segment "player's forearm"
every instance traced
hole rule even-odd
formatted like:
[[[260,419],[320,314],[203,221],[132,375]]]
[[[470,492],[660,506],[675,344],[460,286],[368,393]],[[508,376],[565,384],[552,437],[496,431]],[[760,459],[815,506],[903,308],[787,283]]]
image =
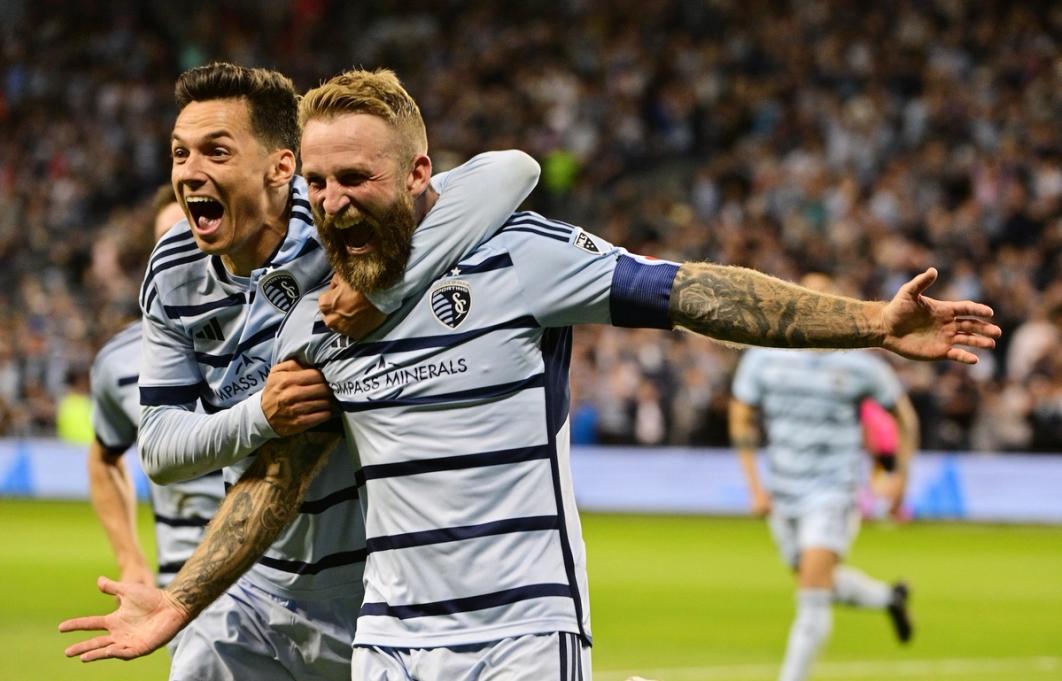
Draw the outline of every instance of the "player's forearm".
[[[440,196],[432,210],[414,233],[410,258],[402,281],[387,290],[365,294],[376,308],[389,314],[397,309],[403,300],[426,286],[486,239],[495,234],[536,186],[540,173],[539,163],[525,153],[516,149],[481,153],[445,175],[438,189]]]
[[[742,344],[794,348],[807,347],[826,348],[873,347],[882,345],[881,312],[886,303],[862,301],[816,292],[750,269],[706,263],[686,263],[678,271],[671,294],[669,316],[673,324],[722,341]]]
[[[898,435],[896,456],[897,462],[896,472],[902,474],[906,477],[910,463],[917,449],[920,438],[920,428],[917,414],[908,397],[904,395],[897,402],[892,412],[897,424]]]
[[[259,393],[230,408],[210,415],[192,412],[176,407],[143,407],[138,442],[142,466],[146,474],[158,484],[166,484],[195,478],[238,461],[276,437],[262,411]]]
[[[268,443],[261,448],[254,463],[227,494],[223,503],[209,526],[202,542],[165,590],[187,615],[189,621],[216,599],[261,556],[293,518],[312,479],[340,438],[336,434],[308,432]]]
[[[731,401],[728,412],[728,421],[731,443],[737,452],[744,476],[750,489],[754,492],[762,491],[762,486],[759,479],[756,456],[760,444],[759,437],[758,415],[756,409],[736,399]]]
[[[136,500],[134,486],[119,458],[109,455],[97,441],[90,445],[88,461],[90,498],[95,512],[112,548],[119,567],[122,572],[138,569],[147,569],[147,561],[140,546],[136,531]]]

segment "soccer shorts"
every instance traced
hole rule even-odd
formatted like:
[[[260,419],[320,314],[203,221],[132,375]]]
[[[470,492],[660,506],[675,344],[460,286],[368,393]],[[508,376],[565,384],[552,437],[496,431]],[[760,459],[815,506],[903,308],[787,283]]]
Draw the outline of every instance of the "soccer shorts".
[[[412,678],[421,681],[591,681],[590,650],[577,635],[563,631],[546,634],[517,636],[488,643],[436,648],[399,648],[374,646],[354,647],[352,681],[407,681]]]
[[[812,508],[797,515],[792,515],[772,512],[768,519],[768,524],[773,538],[785,563],[795,570],[798,566],[800,554],[809,548],[824,548],[833,552],[843,559],[847,555],[858,532],[860,524],[859,510],[853,505],[830,504]]]
[[[277,597],[241,579],[185,628],[173,657],[169,679],[176,681],[349,681],[351,677],[351,649],[360,599],[333,598],[318,600],[293,600]]]

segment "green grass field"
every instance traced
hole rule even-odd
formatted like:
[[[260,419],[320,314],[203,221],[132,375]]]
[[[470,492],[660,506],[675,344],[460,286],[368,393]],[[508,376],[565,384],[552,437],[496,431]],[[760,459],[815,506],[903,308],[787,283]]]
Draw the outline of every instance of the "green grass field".
[[[584,528],[589,553],[595,641],[593,656],[596,681],[621,681],[633,672],[663,681],[772,681],[782,652],[793,607],[791,580],[779,563],[762,524],[753,520],[585,515]],[[814,678],[829,679],[945,681],[1041,681],[1062,679],[1062,528],[917,525],[901,528],[866,526],[851,561],[883,579],[908,578],[914,586],[913,604],[918,628],[915,641],[907,649],[897,646],[883,614],[837,609],[833,636]],[[102,612],[112,607],[112,600],[95,592],[95,576],[115,574],[105,541],[89,506],[83,503],[0,501],[0,530],[4,541],[0,570],[0,681],[142,681],[166,678],[167,653],[128,663],[108,661],[86,665],[62,657],[62,649],[77,637],[57,634],[56,625],[64,617]],[[150,519],[145,508],[141,518],[142,533],[149,546]]]

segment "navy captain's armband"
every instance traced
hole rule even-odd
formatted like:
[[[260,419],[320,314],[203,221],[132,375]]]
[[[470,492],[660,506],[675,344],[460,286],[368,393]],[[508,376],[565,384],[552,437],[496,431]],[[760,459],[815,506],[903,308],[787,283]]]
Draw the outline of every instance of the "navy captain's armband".
[[[672,325],[669,319],[669,304],[673,283],[679,268],[677,263],[661,260],[657,261],[625,254],[620,256],[613,273],[610,297],[610,317],[613,325],[619,327],[670,329]]]

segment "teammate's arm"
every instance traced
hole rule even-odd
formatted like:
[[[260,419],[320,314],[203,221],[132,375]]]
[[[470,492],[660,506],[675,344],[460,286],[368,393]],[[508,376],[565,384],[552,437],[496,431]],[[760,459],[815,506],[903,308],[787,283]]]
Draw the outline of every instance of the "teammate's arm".
[[[165,590],[100,578],[97,585],[101,591],[119,597],[120,607],[109,615],[77,618],[59,624],[60,632],[96,630],[106,630],[106,634],[70,646],[65,651],[67,656],[79,656],[85,662],[108,658],[132,659],[149,653],[165,644],[231,585],[261,555],[293,518],[310,483],[340,439],[339,434],[308,432],[268,443],[259,450],[256,460],[226,496],[199,546]]]
[[[905,392],[896,401],[893,407],[889,410],[896,422],[898,433],[895,468],[890,474],[889,498],[890,506],[890,513],[896,517],[901,511],[909,476],[910,464],[917,449],[920,437],[920,427],[917,413]]]
[[[169,325],[157,296],[145,296],[143,327],[143,362],[140,376],[141,414],[138,447],[144,472],[156,483],[165,484],[195,478],[238,461],[276,437],[288,436],[316,426],[331,418],[330,390],[319,372],[290,363],[273,367],[262,389],[236,405],[213,414],[194,413],[195,403],[200,395],[202,377],[191,342],[187,335]]]
[[[956,346],[992,348],[1001,331],[998,327],[975,317],[990,318],[993,313],[990,307],[969,301],[957,302],[935,300],[921,294],[938,276],[932,267],[906,283],[890,302],[863,301],[817,292],[749,269],[705,263],[686,263],[677,271],[669,303],[669,318],[673,324],[719,340],[741,344],[796,348],[822,348],[881,347],[911,359],[947,359],[972,365],[978,361],[975,354]]]
[[[386,290],[365,294],[355,291],[338,277],[334,277],[329,288],[320,295],[319,303],[323,321],[329,328],[355,339],[361,339],[382,323],[386,315],[399,308],[403,300],[421,290],[486,239],[496,233],[536,186],[541,168],[532,157],[517,149],[481,153],[457,168],[433,176],[428,191],[436,191],[440,197],[414,233],[410,257],[403,280]]]
[[[771,509],[771,497],[761,483],[757,465],[757,450],[760,446],[759,413],[758,409],[733,397],[729,404],[728,419],[731,442],[738,454],[743,473],[749,488],[752,512],[758,516],[765,516]]]
[[[141,548],[136,531],[136,497],[133,482],[122,464],[122,455],[106,448],[97,439],[90,444],[88,455],[89,488],[92,505],[111,546],[119,567],[119,580],[131,582],[151,586],[154,582],[153,573]]]

